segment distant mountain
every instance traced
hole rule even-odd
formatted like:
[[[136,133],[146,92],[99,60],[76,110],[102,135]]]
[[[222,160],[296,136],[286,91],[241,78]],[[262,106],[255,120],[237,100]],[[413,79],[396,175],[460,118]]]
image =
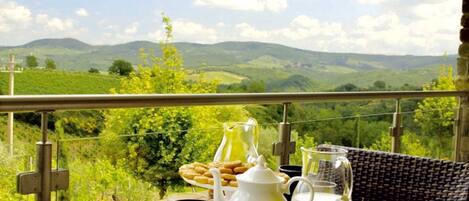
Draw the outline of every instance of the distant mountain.
[[[73,38],[64,38],[62,39],[44,39],[36,40],[20,46],[18,47],[25,48],[62,48],[80,50],[85,50],[91,48],[93,48],[93,46]]]
[[[284,67],[297,68],[326,69],[335,67],[348,68],[360,71],[360,70],[383,69],[387,68],[392,69],[406,69],[424,67],[444,63],[455,64],[455,56],[449,56],[446,60],[441,57],[429,56],[393,56],[364,54],[342,53],[332,53],[312,51],[299,49],[277,44],[256,42],[222,42],[214,44],[174,43],[184,57],[186,66],[220,66],[246,64],[260,58],[270,57],[279,61],[284,61]],[[92,67],[98,68],[104,70],[111,64],[114,59],[120,58],[128,60],[133,63],[137,63],[137,56],[139,48],[151,49],[155,50],[156,54],[160,54],[159,49],[159,44],[147,41],[136,41],[122,44],[102,46],[91,45],[72,38],[66,38],[62,39],[42,39],[33,41],[23,45],[12,47],[0,47],[0,55],[5,54],[6,51],[11,50],[18,53],[19,58],[30,53],[37,55],[41,61],[47,57],[51,57],[57,61],[59,68],[74,70],[86,70]]]
[[[381,77],[366,77],[370,80],[390,80],[397,84],[400,82],[396,77],[387,77],[390,72],[401,72],[405,74],[409,72],[416,72],[415,76],[420,78],[409,77],[409,83],[420,84],[428,79],[436,77],[439,65],[448,64],[455,66],[457,56],[451,55],[446,57],[438,56],[414,56],[410,55],[398,56],[346,53],[334,53],[305,50],[277,44],[257,42],[236,42],[232,41],[213,44],[203,44],[179,42],[174,44],[183,56],[186,68],[199,71],[222,71],[227,72],[251,79],[261,79],[265,81],[275,81],[284,80],[284,82],[301,89],[313,86],[319,86],[323,83],[336,85],[346,81],[368,84],[368,82],[360,81],[364,75],[373,75]],[[156,55],[160,55],[159,44],[147,41],[137,41],[114,45],[91,45],[72,38],[64,38],[62,39],[41,39],[23,45],[11,47],[0,47],[0,58],[5,58],[9,51],[16,53],[19,59],[31,54],[36,55],[41,65],[46,58],[54,59],[60,69],[79,71],[85,71],[92,67],[106,71],[114,59],[124,59],[138,65],[138,49],[154,50]],[[307,83],[303,86],[298,86],[299,82],[295,82],[291,79],[299,77],[293,75],[301,75],[301,80],[310,79],[316,84]],[[270,86],[275,87],[283,85],[278,83]]]

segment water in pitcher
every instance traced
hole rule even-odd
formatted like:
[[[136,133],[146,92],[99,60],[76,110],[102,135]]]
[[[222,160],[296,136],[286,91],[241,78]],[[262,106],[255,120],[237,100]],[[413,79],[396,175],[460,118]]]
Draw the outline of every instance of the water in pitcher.
[[[342,196],[335,194],[331,193],[317,192],[318,193],[314,193],[314,201],[341,201]],[[294,194],[292,201],[309,201],[310,195],[307,193],[301,193],[297,194]]]

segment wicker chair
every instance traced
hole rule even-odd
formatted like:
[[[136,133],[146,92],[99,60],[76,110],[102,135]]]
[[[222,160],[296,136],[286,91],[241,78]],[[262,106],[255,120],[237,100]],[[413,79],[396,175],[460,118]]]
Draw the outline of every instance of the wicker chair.
[[[346,147],[341,147],[348,151],[348,158],[352,163],[354,178],[352,201],[421,201],[445,200],[458,201],[469,201],[469,164],[438,160],[383,152],[366,150]],[[319,145],[322,146],[332,146],[330,145]]]

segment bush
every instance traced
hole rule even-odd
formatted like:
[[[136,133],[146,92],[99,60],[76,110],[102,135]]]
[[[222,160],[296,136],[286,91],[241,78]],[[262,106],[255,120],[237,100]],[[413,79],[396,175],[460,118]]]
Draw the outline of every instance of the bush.
[[[68,193],[63,195],[61,198],[67,200],[68,195],[73,200],[135,200],[143,201],[148,200],[155,200],[158,196],[157,189],[150,184],[138,179],[121,167],[123,165],[112,165],[108,160],[98,160],[94,162],[77,160],[70,163],[70,185]]]
[[[0,196],[1,200],[9,201],[20,200],[22,196],[16,193],[16,174],[18,170],[23,170],[24,168],[22,164],[24,164],[21,157],[16,156],[12,157],[8,152],[7,146],[1,142],[0,143]]]
[[[95,68],[91,68],[87,71],[90,73],[99,73],[101,72],[97,69]]]
[[[134,70],[131,63],[127,61],[119,59],[114,61],[111,67],[109,67],[109,70],[108,70],[110,74],[114,74],[124,76],[128,76],[131,72],[135,71]]]

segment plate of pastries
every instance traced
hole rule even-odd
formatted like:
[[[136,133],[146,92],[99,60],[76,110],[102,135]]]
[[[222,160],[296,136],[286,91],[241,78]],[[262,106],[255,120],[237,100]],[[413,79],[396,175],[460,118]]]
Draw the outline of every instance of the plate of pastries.
[[[179,175],[188,183],[197,186],[209,189],[213,189],[214,180],[212,175],[209,171],[210,168],[215,168],[219,169],[221,174],[221,178],[222,190],[229,191],[235,191],[238,186],[236,176],[245,172],[256,165],[253,163],[244,163],[240,161],[230,161],[228,162],[216,162],[204,163],[196,162],[189,164],[184,165],[179,168]],[[285,183],[290,179],[287,174],[281,173],[277,173],[279,177],[283,178]]]

